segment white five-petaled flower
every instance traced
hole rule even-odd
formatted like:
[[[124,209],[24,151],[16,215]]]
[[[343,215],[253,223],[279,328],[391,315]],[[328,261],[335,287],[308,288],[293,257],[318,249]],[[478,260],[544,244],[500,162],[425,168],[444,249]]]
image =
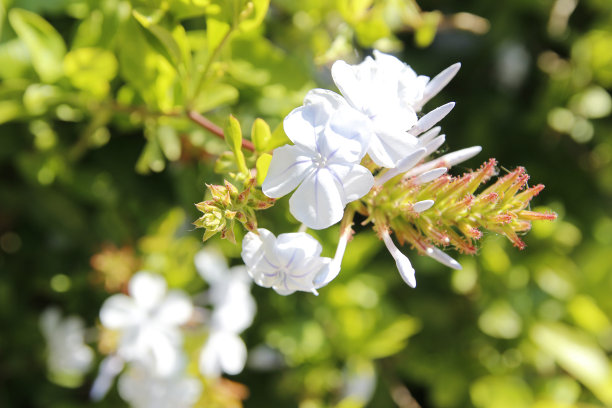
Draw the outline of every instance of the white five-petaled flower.
[[[307,95],[304,106],[295,109],[284,120],[285,132],[295,145],[286,145],[275,149],[267,175],[262,187],[263,193],[272,198],[280,198],[298,187],[290,200],[290,210],[294,217],[309,227],[315,229],[327,228],[341,220],[346,205],[368,193],[374,182],[373,177],[369,170],[359,164],[368,149],[370,133],[368,126],[363,116],[345,104],[338,103],[338,99],[330,96],[331,92],[312,92]]]
[[[209,377],[217,377],[224,373],[235,375],[242,371],[246,362],[247,350],[245,344],[238,334],[251,325],[255,314],[256,307],[255,302],[250,292],[251,281],[244,266],[228,268],[225,258],[219,253],[210,249],[205,249],[196,254],[195,262],[200,275],[209,283],[208,298],[213,310],[210,317],[209,336],[200,353],[199,362],[199,369],[202,374]]]
[[[336,61],[332,67],[332,78],[348,104],[363,114],[372,132],[368,153],[375,163],[384,167],[392,168],[398,160],[411,153],[418,144],[417,135],[428,130],[451,110],[454,104],[447,104],[424,116],[423,121],[418,119],[417,112],[451,80],[460,68],[460,64],[452,65],[430,81],[427,76],[418,76],[409,66],[392,56],[374,50],[374,58],[368,57],[359,65],[350,65],[343,61]]]
[[[47,363],[50,372],[61,375],[74,375],[78,376],[82,375],[88,371],[91,365],[93,358],[93,352],[91,348],[84,343],[84,321],[79,317],[73,315],[62,319],[61,312],[55,308],[48,308],[42,314],[40,318],[40,325],[42,333],[47,343],[48,349],[48,354]]]
[[[134,408],[188,408],[193,406],[198,400],[202,391],[202,383],[196,378],[183,375],[175,375],[168,377],[162,377],[156,376],[144,367],[135,365],[121,375],[118,382],[118,389],[120,396]]]
[[[100,312],[100,318],[103,325],[107,328],[120,331],[121,335],[117,351],[118,355],[127,362],[137,362],[147,366],[154,374],[163,376],[172,374],[181,367],[181,350],[182,336],[178,326],[187,323],[193,313],[193,307],[190,299],[184,292],[177,290],[166,292],[167,286],[163,277],[146,272],[138,272],[130,280],[128,289],[130,296],[120,294],[114,295],[105,301]]]
[[[320,256],[322,249],[321,245],[311,236],[302,232],[280,234],[277,239],[269,230],[258,228],[259,235],[249,232],[244,238],[242,248],[242,257],[247,267],[249,274],[259,286],[271,287],[279,294],[286,295],[299,291],[312,292],[316,294],[316,289],[319,287],[314,281],[318,274],[332,262],[330,258]]]

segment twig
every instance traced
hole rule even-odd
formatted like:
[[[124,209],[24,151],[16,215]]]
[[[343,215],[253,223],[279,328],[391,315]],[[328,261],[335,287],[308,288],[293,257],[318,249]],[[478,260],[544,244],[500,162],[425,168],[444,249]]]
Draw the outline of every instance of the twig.
[[[190,120],[222,139],[226,139],[223,130],[218,126],[197,112],[191,110],[186,113]],[[253,152],[255,151],[254,145],[251,141],[243,139],[242,142],[242,146],[243,148]]]

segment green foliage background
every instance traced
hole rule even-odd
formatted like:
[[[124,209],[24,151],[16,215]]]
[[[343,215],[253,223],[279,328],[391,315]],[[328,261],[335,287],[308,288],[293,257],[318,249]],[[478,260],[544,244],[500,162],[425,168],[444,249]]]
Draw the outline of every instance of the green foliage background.
[[[348,378],[377,378],[370,407],[415,406],[411,394],[422,407],[612,407],[612,100],[612,4],[607,0],[574,0],[461,1],[359,0],[253,0],[1,0],[0,5],[0,362],[0,407],[43,407],[122,406],[116,393],[95,405],[87,397],[94,371],[80,384],[47,377],[43,340],[38,329],[38,316],[47,305],[59,305],[65,313],[81,315],[93,327],[107,293],[90,259],[105,249],[125,248],[127,260],[115,262],[110,271],[140,267],[164,274],[172,285],[196,294],[206,286],[193,269],[193,256],[201,247],[201,234],[189,224],[199,216],[193,204],[202,200],[205,182],[221,182],[221,176],[213,173],[214,157],[226,150],[225,144],[188,118],[189,111],[202,113],[222,127],[229,112],[238,118],[247,136],[255,118],[263,117],[274,129],[313,86],[332,88],[329,65],[338,58],[356,62],[372,48],[396,52],[419,73],[433,76],[451,63],[462,62],[460,73],[432,104],[453,99],[458,105],[443,123],[448,151],[477,144],[484,150],[456,173],[494,156],[507,169],[525,165],[534,182],[547,185],[534,204],[550,206],[560,215],[555,223],[536,222],[521,253],[500,237],[486,236],[477,257],[459,257],[465,269],[454,272],[407,249],[417,271],[419,287],[412,291],[401,280],[390,257],[371,231],[361,230],[349,247],[341,275],[317,297],[303,293],[285,297],[255,286],[258,312],[254,325],[243,336],[250,350],[265,344],[283,355],[283,368],[262,372],[250,368],[232,380],[249,387],[244,406],[362,407],[360,399],[342,392]],[[282,199],[274,210],[260,217],[260,225],[279,233],[297,229]],[[334,251],[338,228],[316,233],[329,257]],[[211,241],[239,264],[239,248],[215,239]],[[227,399],[212,397],[201,406],[232,406]],[[204,392],[213,397],[217,389],[211,384]]]

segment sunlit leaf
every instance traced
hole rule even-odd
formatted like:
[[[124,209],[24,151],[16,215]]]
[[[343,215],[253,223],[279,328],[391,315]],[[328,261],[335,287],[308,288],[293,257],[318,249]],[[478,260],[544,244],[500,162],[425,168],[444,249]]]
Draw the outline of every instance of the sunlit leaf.
[[[57,81],[62,75],[62,63],[66,49],[64,41],[60,35],[51,24],[37,14],[21,9],[14,8],[9,11],[8,15],[11,25],[18,35],[25,43],[28,47],[34,68],[41,79],[45,82],[51,83]]]
[[[75,87],[88,91],[97,96],[104,96],[109,92],[110,86],[110,81],[116,76],[118,68],[118,64],[114,54],[109,51],[98,48],[80,48],[66,54],[63,65],[65,73]]]

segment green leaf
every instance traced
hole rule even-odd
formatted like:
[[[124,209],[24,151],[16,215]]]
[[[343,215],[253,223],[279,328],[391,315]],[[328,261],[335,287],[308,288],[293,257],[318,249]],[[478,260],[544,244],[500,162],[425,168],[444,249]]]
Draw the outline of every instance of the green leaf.
[[[184,19],[193,18],[205,15],[208,9],[210,2],[209,0],[174,0],[169,2],[170,10],[174,17],[180,20]]]
[[[267,153],[264,153],[258,158],[256,163],[257,175],[257,181],[258,185],[262,185],[267,175],[268,170],[273,156]]]
[[[231,28],[230,24],[226,22],[213,17],[209,17],[206,19],[207,35],[207,46],[209,51],[209,55],[212,55],[223,42],[226,36],[230,32]]]
[[[245,158],[241,148],[242,146],[242,133],[240,125],[237,119],[232,115],[230,115],[224,131],[225,137],[226,142],[234,154],[239,169],[243,174],[248,174],[248,167],[247,169]]]
[[[150,18],[149,18],[135,10],[132,13],[136,20],[144,30],[147,42],[174,67],[178,70],[181,63],[183,63],[181,49],[175,40],[170,31],[159,25],[153,23]]]
[[[135,166],[137,172],[141,174],[148,174],[150,171],[159,172],[163,171],[165,167],[165,161],[162,154],[162,151],[159,144],[158,139],[155,134],[155,129],[150,125],[145,128],[145,134],[147,138],[147,142]]]
[[[252,30],[258,27],[263,21],[268,10],[269,6],[270,0],[251,0],[246,2],[245,7],[241,12],[240,19],[239,28],[245,31]]]
[[[206,112],[216,108],[222,105],[229,105],[233,104],[238,100],[239,92],[235,87],[228,84],[216,82],[212,82],[205,85],[200,92],[197,98],[194,100],[192,109],[199,112]]]
[[[234,154],[231,152],[223,152],[218,158],[214,166],[214,173],[221,174],[225,175],[232,172],[234,173],[238,171],[238,167],[237,167]]]
[[[27,46],[31,56],[33,67],[43,82],[53,83],[63,75],[62,66],[63,59],[66,52],[66,47],[63,39],[57,31],[45,19],[34,13],[21,9],[14,9],[9,10],[9,22],[21,40],[23,40]]]
[[[278,147],[291,143],[291,141],[286,134],[283,127],[283,125],[281,122],[275,129],[271,136],[271,138],[266,148],[268,152]]]
[[[363,355],[373,358],[380,358],[392,355],[398,352],[405,347],[406,340],[419,331],[421,326],[420,321],[413,317],[405,315],[398,318],[392,323],[384,329],[380,331],[363,346]]]
[[[266,147],[270,142],[272,137],[269,125],[261,118],[257,118],[254,122],[252,127],[251,138],[257,152],[266,152],[270,150]]]
[[[437,28],[442,18],[442,13],[435,11],[434,12],[424,13],[422,14],[423,20],[423,24],[419,27],[416,30],[414,39],[417,46],[424,48],[430,45],[433,41],[437,32]]]
[[[73,85],[78,88],[88,91],[97,96],[105,96],[110,89],[110,81],[116,76],[118,68],[117,60],[112,52],[98,48],[81,48],[70,52],[64,57],[64,70]]]
[[[530,336],[543,352],[552,356],[561,367],[585,385],[606,405],[612,405],[612,369],[606,354],[591,337],[582,332],[561,323],[551,322],[542,322],[534,325],[530,332]]]
[[[157,135],[158,139],[161,149],[168,160],[175,161],[179,159],[181,154],[181,145],[180,138],[176,131],[174,127],[166,125],[162,125],[157,127]]]

